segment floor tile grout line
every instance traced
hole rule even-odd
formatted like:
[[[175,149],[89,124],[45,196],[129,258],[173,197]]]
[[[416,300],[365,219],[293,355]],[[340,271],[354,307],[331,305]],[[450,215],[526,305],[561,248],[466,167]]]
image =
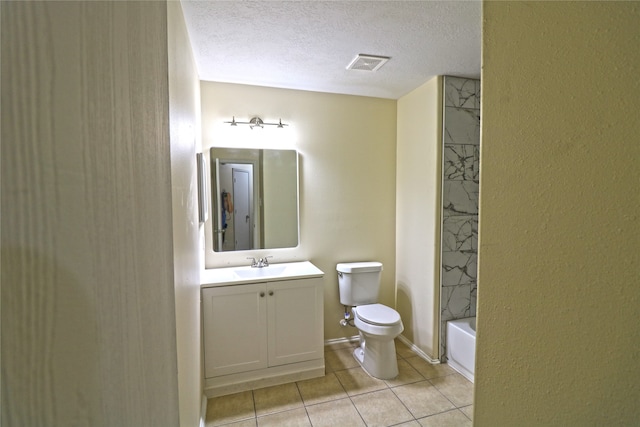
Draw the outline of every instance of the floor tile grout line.
[[[450,399],[434,384],[429,380],[427,380],[436,391],[443,397],[453,405],[455,409],[458,409],[457,405]]]
[[[360,417],[362,421],[365,426],[369,426],[368,425],[362,414],[356,405],[351,396],[348,396],[348,398],[354,408]]]
[[[356,397],[383,391],[387,389],[392,391],[393,395],[397,398],[415,421],[420,422],[396,393],[396,388],[425,381],[437,391],[446,400],[454,406],[451,409],[433,414],[428,415],[428,417],[448,412],[456,411],[460,411],[466,419],[473,420],[461,409],[472,406],[473,403],[459,406],[434,384],[433,380],[457,375],[457,372],[450,372],[445,374],[441,374],[428,378],[420,372],[419,368],[411,364],[408,359],[420,356],[414,353],[411,355],[405,354],[404,356],[398,352],[397,346],[396,351],[397,360],[402,360],[406,362],[410,368],[414,370],[423,379],[415,379],[402,383],[393,385],[384,380],[377,379],[382,382],[383,387],[378,389],[350,395],[340,378],[336,373],[342,371],[359,369],[363,369],[361,365],[348,367],[343,364],[336,369],[328,362],[326,375],[332,374],[335,378],[351,404],[365,425],[364,417],[353,400]],[[300,402],[305,411],[309,424],[313,425],[308,409],[311,406],[334,402],[344,399],[344,397],[336,397],[326,401],[311,403],[307,403],[302,396],[302,392],[299,385],[299,381],[294,381]],[[253,417],[248,417],[243,420],[248,420],[252,419],[256,426],[260,417],[257,412],[257,403],[255,394],[255,390],[251,389],[251,396],[253,407]],[[345,350],[352,351],[355,346],[347,346],[337,349],[329,349],[325,348],[325,354],[332,351],[335,355],[336,351]],[[273,412],[262,415],[266,416],[293,410],[300,408],[289,408]],[[228,425],[242,420],[236,420],[222,425]],[[336,355],[336,360],[341,360]]]
[[[391,391],[398,400],[405,408],[413,418],[413,419],[417,421],[418,420],[415,415],[409,408],[405,403],[397,394],[393,389],[394,388],[390,388]]]
[[[424,419],[440,415],[451,412],[459,412],[464,416],[471,421],[466,415],[465,413],[460,410],[460,408],[455,407],[450,409],[439,412],[433,413],[415,420],[418,421],[420,419]]]
[[[461,408],[458,408],[459,411],[468,419],[472,422],[473,422],[472,418],[470,418],[464,411],[463,412]],[[468,405],[464,407],[470,406],[472,405]]]
[[[459,410],[464,407],[473,405],[473,403],[468,405],[459,406],[454,402],[447,396],[434,384],[430,381],[429,381],[436,390],[446,399],[453,405],[455,409]],[[452,375],[451,376],[455,375],[455,373],[451,373],[453,374],[445,375],[444,377],[448,376]],[[464,412],[460,411],[467,418],[469,418]],[[444,378],[442,377],[435,377],[438,378]],[[474,420],[469,419],[472,421]]]
[[[253,402],[254,416],[256,420],[256,426],[257,424],[257,415],[258,417],[257,411],[257,407],[254,390],[251,390],[252,402]]]
[[[420,420],[411,411],[397,394],[394,389],[405,385],[414,384],[418,382],[425,381],[435,388],[438,393],[453,405],[453,408],[431,414],[421,418],[425,418],[449,412],[459,411],[468,419],[472,421],[461,409],[472,405],[473,404],[458,406],[452,401],[436,386],[432,383],[430,379],[425,378],[422,380],[407,383],[395,386],[391,386],[385,383],[385,387],[381,389],[369,391],[353,395],[349,395],[345,387],[336,375],[338,382],[361,419],[366,426],[367,424],[362,414],[353,400],[354,397],[361,396],[378,392],[389,389],[405,408],[415,421]],[[339,398],[333,399],[323,402],[306,404],[298,385],[298,382],[294,382],[310,425],[313,426],[307,407],[338,401],[346,398]],[[257,413],[257,406],[255,398],[254,390],[251,390],[252,401],[255,415],[253,418],[257,424],[259,417]],[[291,408],[284,410],[262,415],[265,416],[290,411],[300,408]],[[449,374],[433,378],[441,378],[455,375],[455,373]],[[357,367],[347,369],[357,369]],[[246,420],[253,419],[248,417]],[[232,421],[232,423],[238,421]],[[229,423],[223,425],[229,425]]]
[[[385,386],[385,388],[366,392],[360,394],[354,395],[350,395],[347,393],[349,399],[356,410],[360,416],[366,426],[368,426],[364,417],[353,400],[354,397],[366,395],[367,394],[371,394],[382,391],[386,389],[390,390],[411,416],[415,422],[417,419],[415,416],[393,390],[393,387],[388,384],[383,380],[381,380]],[[405,422],[395,423],[394,425],[402,424]],[[360,365],[359,368],[364,370]],[[356,369],[355,367],[351,369]],[[339,383],[340,381],[338,377]]]
[[[297,390],[304,409],[307,416],[308,421],[310,426],[313,427],[313,423],[310,416],[309,412],[307,408],[307,404],[305,403],[297,381],[296,380],[295,385]]]
[[[389,388],[415,421],[437,415],[454,411],[459,411],[468,419],[472,421],[461,409],[465,407],[472,406],[472,404],[462,406],[458,406],[435,386],[428,378],[422,381],[428,382],[433,387],[448,401],[453,405],[453,408],[438,412],[419,418],[415,416],[393,389],[403,386],[401,385],[392,387],[387,385],[385,388],[370,391],[350,396],[347,392],[347,397],[366,427],[368,425],[352,398],[382,391]],[[258,424],[258,418],[294,410],[301,408],[291,408],[266,414],[259,416],[257,412],[254,390],[250,390],[251,394],[254,411],[254,416],[239,420],[234,420],[224,424],[220,424],[220,426],[226,426],[243,420],[247,421],[253,419],[256,425]],[[296,388],[300,396],[301,401],[309,422],[313,426],[307,407],[338,401],[346,398],[345,397],[333,399],[327,401],[310,404],[305,403],[297,383],[295,382]],[[346,393],[346,390],[338,378],[338,382]],[[413,383],[408,383],[402,385],[415,384]]]
[[[357,397],[378,392],[385,390],[383,389],[368,392],[353,396],[348,396],[351,402],[355,409],[358,413],[363,421],[364,425],[368,427],[366,421],[357,406],[353,401],[353,397]],[[412,420],[400,422],[387,427],[391,427],[397,425],[403,424],[407,422],[414,421],[418,421],[414,414],[410,411],[402,401],[391,389],[391,387],[387,387],[396,397],[405,408],[411,416]]]

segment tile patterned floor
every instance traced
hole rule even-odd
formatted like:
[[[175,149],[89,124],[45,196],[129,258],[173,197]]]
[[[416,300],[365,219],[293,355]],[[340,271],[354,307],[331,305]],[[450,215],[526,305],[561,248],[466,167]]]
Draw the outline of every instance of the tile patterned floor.
[[[425,426],[472,426],[473,384],[445,364],[441,365],[432,365],[417,355],[401,342],[396,341],[398,358],[399,374],[397,378],[385,381],[372,378],[362,370],[351,354],[357,344],[343,343],[326,347],[325,352],[326,373],[323,377],[208,399],[206,427],[221,426],[248,427],[275,426],[279,427],[294,426]]]

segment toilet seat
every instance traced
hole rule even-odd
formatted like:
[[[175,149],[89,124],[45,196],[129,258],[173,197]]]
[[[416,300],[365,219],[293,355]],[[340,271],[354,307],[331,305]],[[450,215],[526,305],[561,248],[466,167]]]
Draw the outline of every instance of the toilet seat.
[[[355,310],[354,310],[357,317],[362,321],[369,324],[379,326],[392,326],[402,322],[398,312],[391,308],[382,304],[366,304],[368,305],[357,306]]]

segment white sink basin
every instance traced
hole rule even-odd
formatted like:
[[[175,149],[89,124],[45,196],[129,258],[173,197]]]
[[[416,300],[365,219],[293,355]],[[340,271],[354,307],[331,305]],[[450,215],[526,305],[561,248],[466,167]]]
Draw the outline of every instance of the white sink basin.
[[[229,267],[204,270],[201,274],[201,285],[204,287],[225,286],[237,284],[244,284],[254,282],[263,282],[317,277],[321,277],[325,274],[309,261],[272,264],[267,267],[260,268],[247,266]]]
[[[249,267],[242,267],[234,270],[234,274],[242,278],[259,278],[280,276],[285,270],[287,266],[279,265],[273,265],[266,267],[255,268]]]

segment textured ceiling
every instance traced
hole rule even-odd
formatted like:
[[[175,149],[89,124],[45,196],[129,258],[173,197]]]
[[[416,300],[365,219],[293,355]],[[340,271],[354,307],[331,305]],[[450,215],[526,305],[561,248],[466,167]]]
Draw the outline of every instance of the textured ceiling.
[[[481,1],[195,1],[181,0],[201,80],[398,99],[436,75],[451,75],[480,78],[481,20]],[[345,69],[357,54],[381,55],[392,58],[377,72]]]

